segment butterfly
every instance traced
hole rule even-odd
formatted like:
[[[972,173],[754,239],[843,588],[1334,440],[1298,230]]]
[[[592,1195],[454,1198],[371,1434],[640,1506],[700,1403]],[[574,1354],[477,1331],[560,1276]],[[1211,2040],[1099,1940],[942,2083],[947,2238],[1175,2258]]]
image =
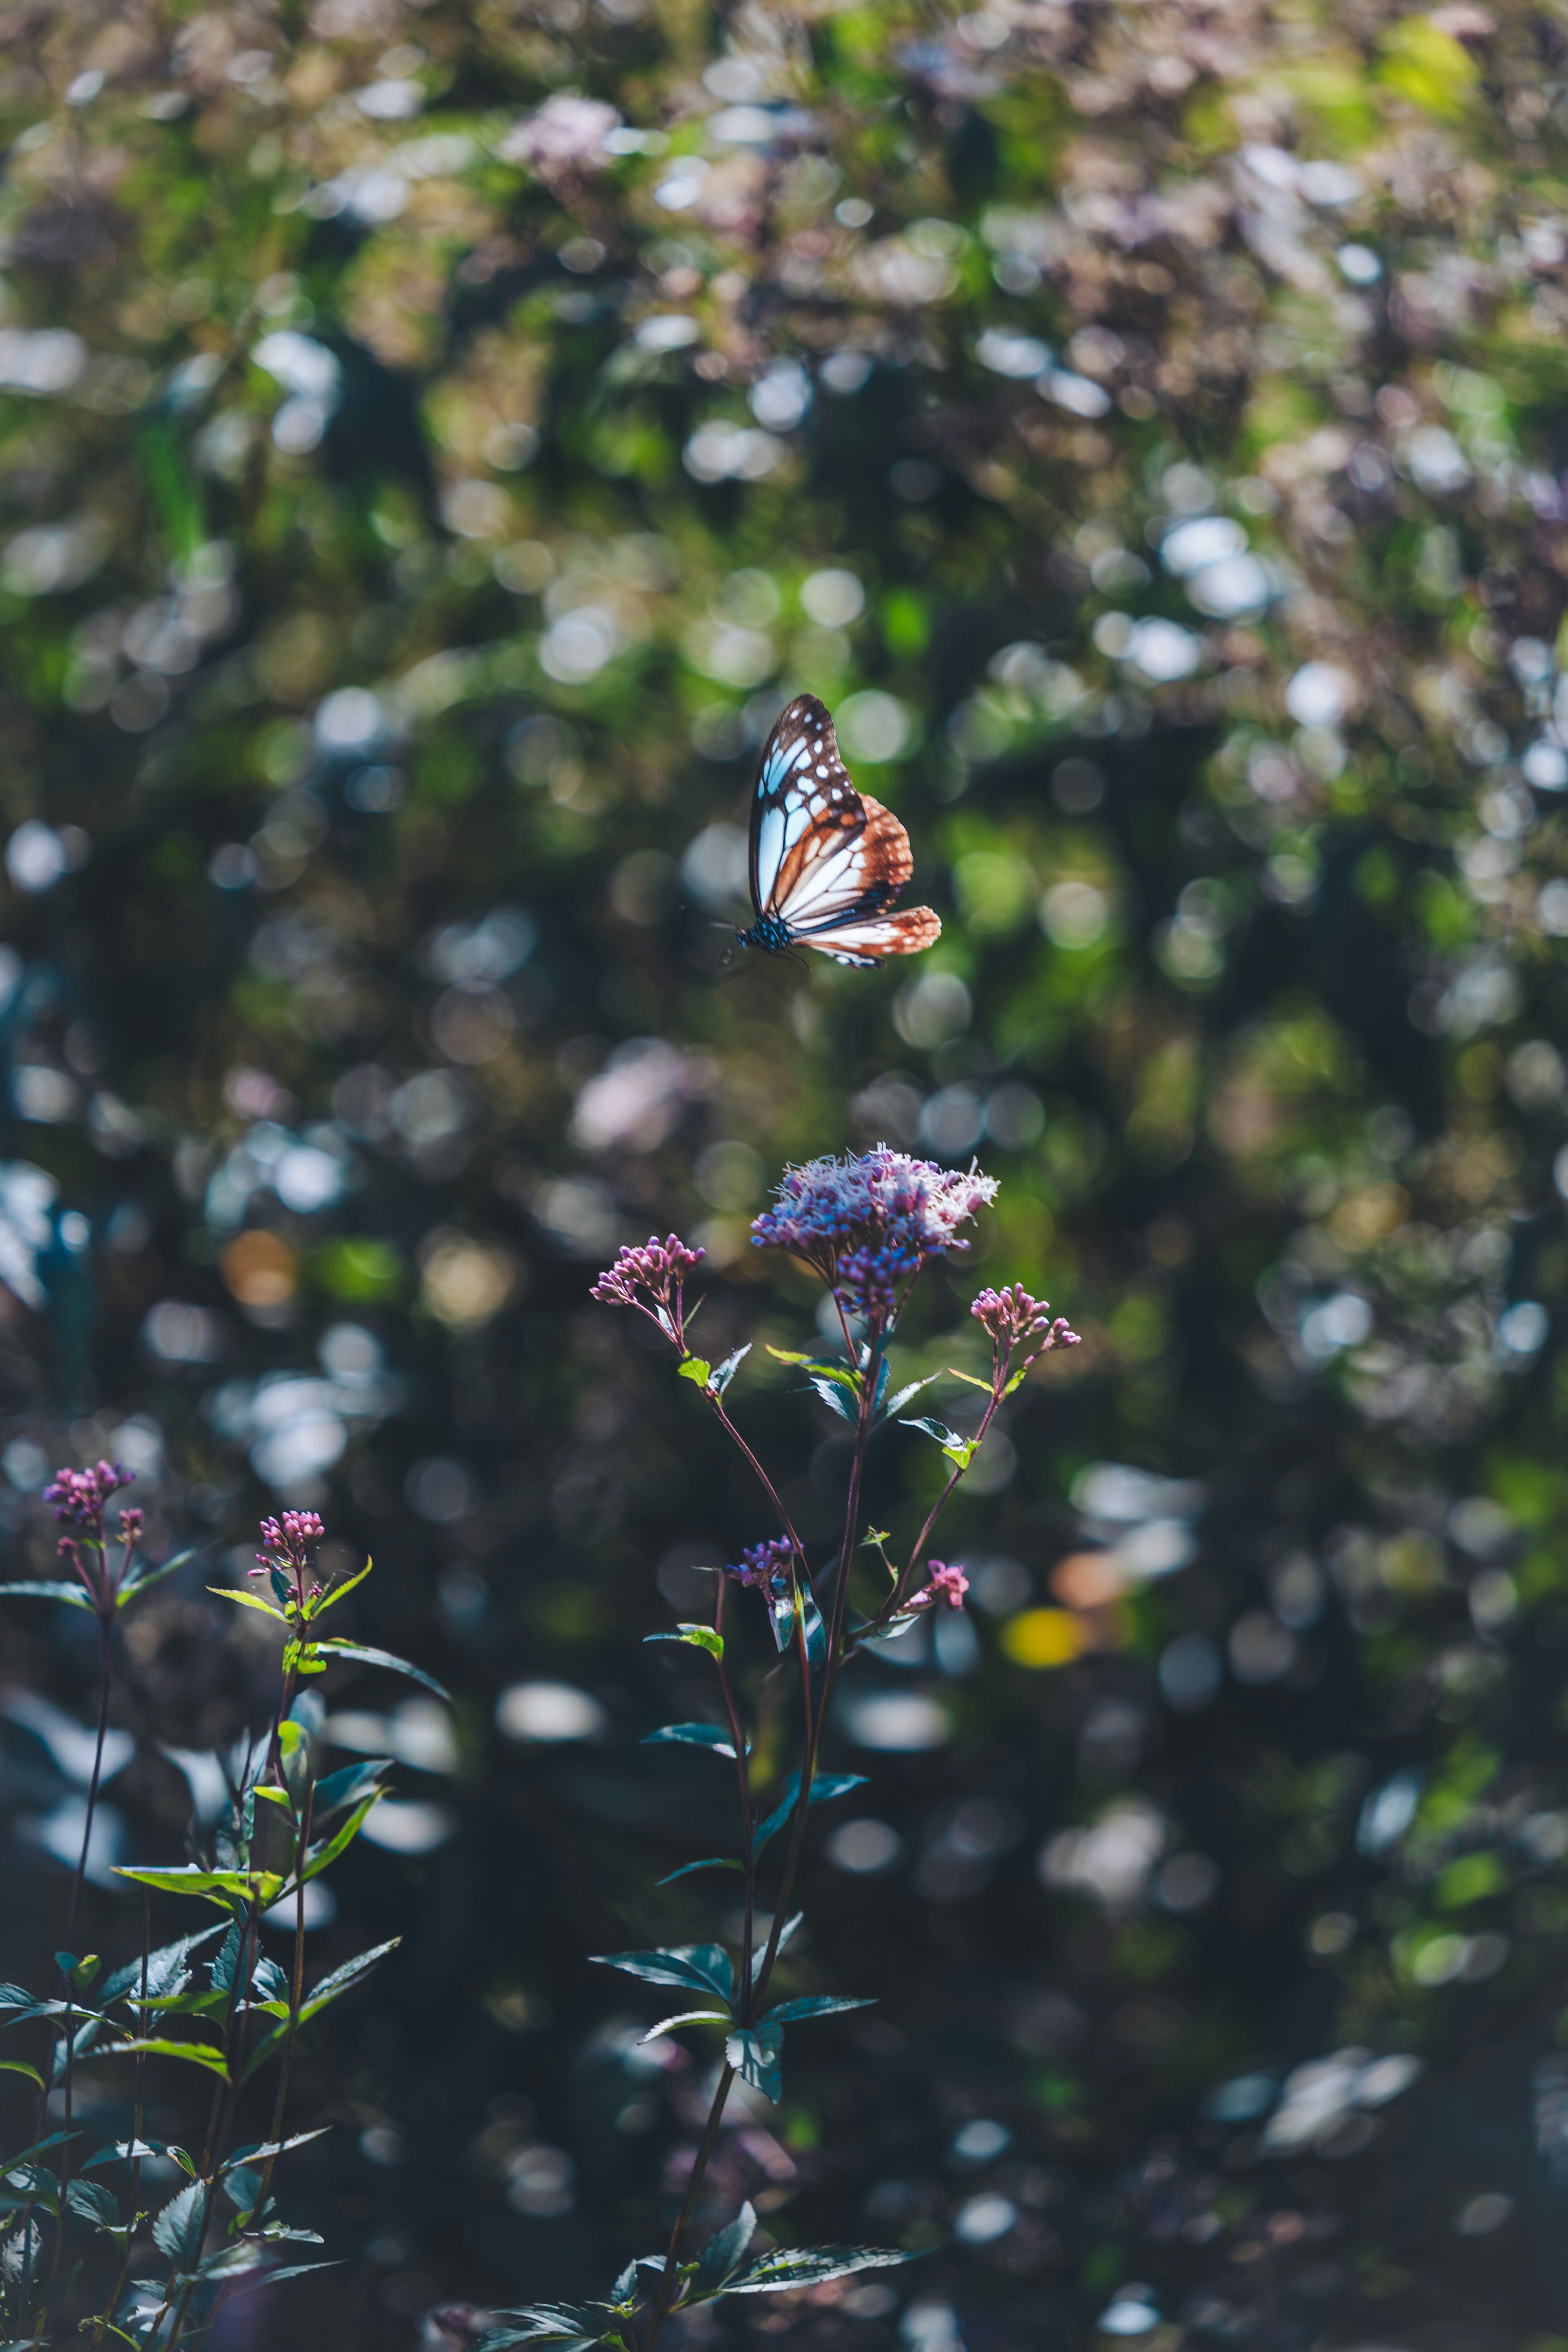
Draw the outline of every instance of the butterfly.
[[[886,807],[857,792],[842,762],[830,714],[818,698],[803,694],[782,712],[763,751],[753,798],[750,835],[750,887],[757,920],[738,940],[776,953],[803,942],[845,965],[875,969],[889,956],[927,949],[940,936],[941,921],[930,908],[887,911],[913,872],[906,829]]]

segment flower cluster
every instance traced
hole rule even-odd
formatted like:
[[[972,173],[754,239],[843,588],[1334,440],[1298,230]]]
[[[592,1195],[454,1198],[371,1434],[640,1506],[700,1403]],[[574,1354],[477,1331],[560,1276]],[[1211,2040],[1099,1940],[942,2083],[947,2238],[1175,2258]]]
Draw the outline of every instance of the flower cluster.
[[[825,1158],[785,1171],[773,1206],[752,1220],[752,1241],[760,1247],[784,1249],[808,1264],[829,1284],[841,1307],[879,1332],[890,1328],[910,1284],[931,1258],[969,1246],[958,1229],[994,1198],[998,1182],[973,1169],[960,1172],[879,1146],[862,1156],[842,1160]]]
[[[262,1520],[259,1528],[261,1546],[256,1556],[258,1565],[248,1572],[253,1577],[276,1573],[292,1581],[297,1598],[304,1598],[310,1546],[321,1541],[325,1532],[323,1520],[314,1511],[290,1511]]]
[[[600,1275],[590,1294],[602,1303],[633,1307],[647,1316],[685,1356],[686,1352],[683,1288],[685,1276],[702,1262],[704,1250],[687,1246],[672,1233],[662,1242],[653,1235],[645,1246],[622,1246],[613,1265]]]
[[[84,1530],[89,1540],[102,1543],[104,1513],[111,1495],[133,1482],[135,1474],[118,1464],[102,1460],[82,1472],[61,1467],[43,1493],[43,1500],[52,1507],[57,1522],[75,1525]],[[127,1518],[134,1518],[139,1532],[142,1513],[121,1513],[121,1524],[123,1530]]]
[[[60,1537],[57,1549],[87,1590],[100,1615],[110,1613],[131,1559],[132,1549],[142,1534],[143,1513],[136,1507],[121,1510],[116,1535],[125,1549],[118,1569],[111,1570],[108,1560],[105,1512],[111,1495],[132,1483],[135,1474],[121,1465],[103,1460],[84,1471],[59,1468],[43,1493],[43,1499],[52,1507],[56,1521],[79,1528],[80,1537]],[[89,1554],[85,1561],[79,1548],[84,1544]]]
[[[727,1567],[726,1573],[743,1586],[760,1589],[770,1594],[782,1591],[787,1583],[790,1562],[794,1556],[794,1547],[786,1538],[776,1537],[743,1549],[740,1564]]]
[[[912,1610],[931,1606],[944,1600],[954,1609],[963,1608],[970,1580],[963,1569],[932,1559],[930,1564],[928,1583],[921,1591],[912,1596],[907,1605]]]
[[[1044,1353],[1058,1347],[1079,1345],[1080,1338],[1063,1317],[1052,1318],[1048,1303],[1037,1300],[1020,1286],[1008,1286],[999,1291],[989,1287],[977,1296],[971,1307],[972,1316],[980,1322],[992,1340],[998,1377],[1005,1375],[1016,1349],[1026,1348],[1023,1370]]]

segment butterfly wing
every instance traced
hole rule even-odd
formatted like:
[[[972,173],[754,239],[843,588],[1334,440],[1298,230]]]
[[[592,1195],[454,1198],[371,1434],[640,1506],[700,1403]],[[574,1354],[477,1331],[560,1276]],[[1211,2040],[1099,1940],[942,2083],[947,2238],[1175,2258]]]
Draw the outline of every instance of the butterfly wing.
[[[751,836],[751,885],[757,916],[779,923],[788,936],[853,964],[875,964],[886,954],[916,952],[940,935],[940,920],[927,908],[880,920],[911,875],[912,858],[905,828],[881,803],[857,792],[841,760],[830,715],[816,697],[801,696],[782,713],[763,755],[753,803]]]
[[[759,917],[778,916],[815,845],[818,852],[858,830],[863,807],[839,756],[829,713],[816,697],[800,696],[781,713],[763,751],[752,803],[750,839],[750,883],[754,909]]]
[[[916,953],[933,944],[941,932],[941,920],[930,908],[918,908],[847,922],[803,935],[803,942],[842,964],[863,968],[876,968],[889,955]]]

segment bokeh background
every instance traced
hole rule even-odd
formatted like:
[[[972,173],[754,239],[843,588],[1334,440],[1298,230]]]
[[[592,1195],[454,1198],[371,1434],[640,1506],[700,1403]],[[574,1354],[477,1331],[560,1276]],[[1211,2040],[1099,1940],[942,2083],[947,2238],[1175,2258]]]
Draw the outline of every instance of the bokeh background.
[[[111,1862],[176,1858],[219,1749],[268,1708],[273,1654],[204,1589],[243,1573],[261,1509],[317,1504],[341,1566],[374,1552],[353,1628],[449,1684],[452,1713],[369,1670],[332,1677],[331,1737],[405,1768],[311,1929],[313,1966],[402,1931],[397,1958],[310,2035],[294,2112],[339,2127],[292,2161],[284,2202],[344,2266],[225,2312],[221,2345],[456,2349],[471,2307],[590,2293],[666,2230],[702,2108],[704,2055],[633,2047],[655,2011],[584,1954],[721,1928],[712,1882],[653,1883],[725,1833],[710,1764],[638,1749],[643,1731],[705,1703],[697,1660],[640,1644],[708,1589],[696,1572],[773,1530],[671,1367],[586,1290],[616,1243],[675,1225],[707,1247],[712,1345],[811,1339],[813,1295],[750,1251],[746,1223],[786,1160],[887,1139],[1001,1178],[971,1265],[931,1277],[905,1337],[914,1370],[964,1363],[973,1281],[1024,1278],[1086,1334],[1023,1390],[981,1456],[941,1549],[969,1563],[973,1607],[857,1670],[832,1759],[870,1783],[824,1825],[805,1889],[811,1977],[880,2002],[794,2045],[786,2102],[725,2132],[713,2210],[750,2192],[778,2236],[918,2248],[911,2270],[689,2325],[686,2342],[1005,2352],[1107,2344],[1552,2352],[1568,2339],[1563,1368],[1568,702],[1556,682],[1568,564],[1568,25],[1519,0],[1410,13],[1386,0],[985,0],[979,9],[650,0],[59,1],[0,17],[3,519],[0,1320],[5,1573],[47,1572],[47,1469],[110,1450],[137,1467],[160,1544],[208,1549],[129,1622],[90,1947],[121,1957],[139,1932]],[[900,811],[943,939],[911,971],[729,957],[756,746],[800,688],[827,698],[854,774]],[[60,1928],[94,1660],[83,1617],[5,1604],[3,1973],[37,1978]],[[760,1344],[731,1395],[813,1544],[831,1552],[843,1447]],[[874,1512],[907,1532],[930,1475],[912,1436],[879,1460]],[[125,2084],[101,2068],[88,2096],[122,2126]]]

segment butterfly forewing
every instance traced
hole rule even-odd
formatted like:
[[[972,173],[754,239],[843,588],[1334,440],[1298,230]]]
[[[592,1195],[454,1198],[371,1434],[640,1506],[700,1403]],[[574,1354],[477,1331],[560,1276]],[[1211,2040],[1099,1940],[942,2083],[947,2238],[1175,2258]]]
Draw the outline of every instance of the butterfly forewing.
[[[816,698],[802,695],[784,710],[764,750],[753,803],[750,843],[751,891],[763,944],[775,948],[798,940],[847,963],[874,964],[889,953],[907,953],[930,944],[940,933],[940,921],[929,908],[889,918],[883,915],[913,872],[906,830],[889,810],[857,792],[840,759],[830,715]]]

